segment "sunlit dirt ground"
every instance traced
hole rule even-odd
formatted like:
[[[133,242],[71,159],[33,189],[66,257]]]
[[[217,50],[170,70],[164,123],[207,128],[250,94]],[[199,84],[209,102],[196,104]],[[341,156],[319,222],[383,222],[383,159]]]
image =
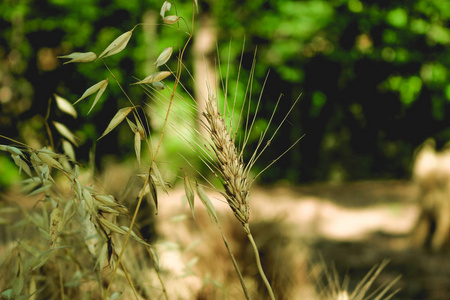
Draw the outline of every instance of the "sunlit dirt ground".
[[[269,220],[281,223],[286,223],[297,239],[309,247],[311,256],[309,260],[318,262],[322,260],[329,266],[335,265],[341,280],[347,275],[350,279],[350,290],[360,281],[373,266],[387,259],[389,263],[376,282],[389,282],[401,275],[399,282],[392,289],[401,288],[393,299],[450,299],[450,263],[449,252],[433,254],[423,249],[415,249],[411,247],[409,234],[413,227],[419,212],[416,200],[417,188],[408,181],[373,181],[369,182],[356,182],[337,185],[320,183],[293,187],[278,185],[271,187],[255,187],[251,193],[251,223]],[[184,193],[183,189],[176,189],[167,196],[162,196],[160,200],[160,217],[172,215],[174,211],[186,211],[187,205],[183,208],[179,206]],[[226,204],[222,203],[220,195],[211,195],[219,214],[231,215]]]
[[[308,247],[308,264],[323,262],[329,267],[334,266],[340,279],[349,276],[349,291],[363,278],[372,267],[386,259],[390,261],[377,280],[380,284],[389,282],[401,275],[401,279],[391,289],[401,289],[392,299],[450,299],[450,260],[448,252],[435,254],[423,249],[415,249],[410,246],[410,232],[414,225],[419,212],[416,198],[417,188],[408,181],[372,181],[349,183],[337,185],[320,183],[299,186],[277,185],[269,187],[254,187],[251,192],[251,209],[250,226],[257,228],[259,223],[278,224],[288,227],[286,237],[303,247]],[[189,207],[183,198],[184,190],[181,186],[169,191],[169,195],[159,192],[159,211],[156,228],[159,233],[175,243],[182,243],[185,237],[187,244],[196,241],[185,228],[182,220],[191,219]],[[235,222],[232,213],[220,194],[209,193],[221,220],[226,234],[241,230],[239,224]],[[196,225],[192,220],[189,226],[208,227],[210,223],[203,207],[197,198],[195,213],[197,220]],[[184,266],[177,265],[176,257],[172,257],[167,249],[160,249],[161,263],[167,267],[182,270]],[[254,232],[256,242],[272,243],[264,240],[265,229]],[[31,208],[33,199],[23,199],[23,205]],[[295,253],[293,257],[282,257],[281,259],[295,259]],[[301,252],[298,256],[304,256],[306,252]],[[9,194],[8,201],[12,199]]]

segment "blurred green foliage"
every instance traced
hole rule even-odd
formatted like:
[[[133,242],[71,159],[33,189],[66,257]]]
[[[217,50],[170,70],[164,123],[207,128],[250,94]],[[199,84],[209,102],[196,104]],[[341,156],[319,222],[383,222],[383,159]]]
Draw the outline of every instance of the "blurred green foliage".
[[[9,157],[5,156],[1,156],[0,159],[0,191],[1,191],[6,187],[10,186],[16,183],[20,180],[20,176],[17,171],[17,167],[16,166]]]
[[[254,50],[258,48],[252,99],[258,99],[267,71],[271,70],[263,95],[258,128],[264,128],[264,118],[270,117],[280,93],[284,95],[274,122],[280,122],[296,97],[302,93],[301,99],[282,129],[256,167],[260,171],[304,133],[306,137],[276,165],[263,174],[262,179],[267,182],[287,179],[292,182],[316,180],[341,180],[408,177],[414,149],[428,137],[433,136],[441,146],[450,139],[450,83],[448,71],[450,64],[450,2],[443,0],[386,1],[333,0],[329,1],[291,1],[259,0],[249,1],[199,0],[199,18],[206,16],[215,22],[218,52],[224,62],[230,57],[230,68],[222,67],[222,77],[229,72],[229,96],[244,99],[245,83],[235,90],[242,44],[245,39],[241,80],[249,76]],[[163,1],[144,0],[126,1],[83,0],[79,1],[57,0],[40,1],[24,0],[5,0],[0,3],[0,132],[31,144],[46,144],[42,122],[48,107],[48,100],[55,92],[73,102],[91,85],[110,76],[100,63],[62,66],[56,56],[78,51],[93,51],[99,54],[115,37],[144,21],[159,23],[159,11]],[[108,59],[108,64],[124,87],[154,70],[153,62],[161,50],[169,46],[180,47],[186,37],[163,26],[148,26],[139,28],[124,51]],[[80,103],[78,121],[63,115],[51,107],[50,119],[63,122],[84,140],[79,150],[81,158],[86,157],[90,147],[119,107],[126,105],[126,100],[110,77],[110,85],[96,108],[86,117],[92,99]],[[97,156],[113,153],[119,156],[133,155],[132,136],[118,131],[97,144]],[[190,21],[192,1],[175,2],[178,14]],[[138,88],[129,88],[129,96],[137,103],[152,101]],[[169,140],[164,159],[174,158],[173,150],[188,148],[176,145],[180,140],[174,137]],[[185,71],[182,79],[190,93],[194,89],[192,81]],[[185,66],[192,71],[192,52],[188,49]],[[249,146],[248,153],[256,146],[254,142]]]

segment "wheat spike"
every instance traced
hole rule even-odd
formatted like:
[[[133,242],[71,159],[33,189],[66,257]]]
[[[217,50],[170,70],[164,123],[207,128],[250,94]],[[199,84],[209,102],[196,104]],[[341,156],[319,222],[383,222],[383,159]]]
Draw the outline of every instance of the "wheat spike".
[[[249,212],[249,188],[247,172],[244,171],[245,167],[241,156],[236,149],[234,141],[231,138],[223,117],[218,110],[215,96],[211,93],[209,93],[205,111],[203,114],[208,122],[207,127],[211,137],[213,149],[217,157],[219,166],[218,169],[222,177],[222,181],[225,191],[224,195],[233,212],[236,217],[242,224],[244,228],[248,228]]]

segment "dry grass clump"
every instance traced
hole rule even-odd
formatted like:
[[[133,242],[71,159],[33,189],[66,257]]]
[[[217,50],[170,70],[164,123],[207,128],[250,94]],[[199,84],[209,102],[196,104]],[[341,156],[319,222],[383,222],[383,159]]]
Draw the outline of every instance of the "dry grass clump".
[[[374,290],[371,288],[374,282],[382,271],[387,266],[388,262],[387,259],[378,265],[375,265],[357,285],[352,292],[349,288],[349,279],[347,275],[341,283],[338,273],[335,268],[328,268],[324,261],[320,263],[316,264],[316,270],[311,272],[314,276],[316,284],[317,293],[314,297],[315,299],[328,300],[380,300],[382,299],[387,300],[392,298],[399,290],[391,291],[392,286],[401,278],[397,277],[390,282],[384,284]]]
[[[21,148],[13,146],[2,146],[2,150],[7,151],[16,157],[15,162],[29,177],[24,183],[22,192],[30,197],[35,197],[35,204],[31,208],[21,208],[19,219],[6,221],[13,233],[9,235],[10,250],[2,255],[5,259],[1,261],[2,273],[2,296],[7,299],[30,296],[37,293],[46,299],[70,297],[75,299],[81,296],[83,290],[93,297],[99,296],[99,289],[86,288],[86,283],[95,282],[98,287],[103,286],[103,269],[114,265],[116,253],[112,236],[127,234],[128,228],[118,226],[114,219],[128,215],[128,209],[111,196],[98,192],[93,187],[85,185],[78,166],[67,157],[56,153],[47,148],[33,149],[21,144]]]

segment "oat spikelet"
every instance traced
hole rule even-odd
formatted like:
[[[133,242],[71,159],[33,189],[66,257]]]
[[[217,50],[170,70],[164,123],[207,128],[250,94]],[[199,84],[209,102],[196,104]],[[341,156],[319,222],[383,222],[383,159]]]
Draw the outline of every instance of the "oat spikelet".
[[[241,154],[239,155],[233,140],[231,138],[223,117],[218,110],[215,96],[211,93],[209,93],[205,111],[203,114],[207,121],[207,125],[212,141],[212,147],[218,159],[219,171],[222,177],[222,181],[225,191],[224,195],[233,212],[236,217],[242,224],[246,230],[248,229],[249,211],[249,191],[248,174],[245,169]]]

